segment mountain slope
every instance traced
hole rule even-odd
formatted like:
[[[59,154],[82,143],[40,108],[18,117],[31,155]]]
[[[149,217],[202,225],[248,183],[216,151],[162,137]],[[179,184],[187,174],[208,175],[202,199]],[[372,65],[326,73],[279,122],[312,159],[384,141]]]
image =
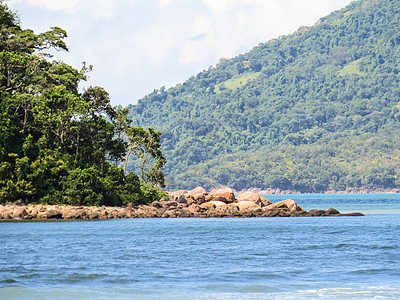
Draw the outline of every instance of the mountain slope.
[[[156,90],[139,101],[137,105],[130,105],[130,116],[136,125],[153,127],[163,132],[163,150],[168,161],[166,171],[168,188],[191,188],[199,184],[208,188],[225,185],[238,189],[255,186],[262,188],[275,187],[305,191],[341,190],[350,187],[396,187],[400,182],[400,165],[399,156],[400,142],[397,138],[400,126],[400,87],[399,83],[400,57],[400,1],[380,0],[363,0],[353,2],[345,8],[322,18],[312,27],[302,27],[293,34],[275,39],[257,46],[247,53],[230,59],[221,59],[217,65],[202,72],[173,88]]]

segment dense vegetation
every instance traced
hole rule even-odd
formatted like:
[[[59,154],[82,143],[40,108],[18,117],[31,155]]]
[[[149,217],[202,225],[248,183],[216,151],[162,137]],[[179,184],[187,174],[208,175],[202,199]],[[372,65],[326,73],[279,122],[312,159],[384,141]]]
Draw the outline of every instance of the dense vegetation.
[[[349,187],[382,188],[397,188],[400,183],[400,141],[398,135],[400,127],[400,1],[386,0],[359,0],[321,19],[313,27],[301,27],[295,33],[260,44],[248,53],[229,59],[221,59],[218,64],[169,89],[161,88],[146,96],[135,105],[130,105],[130,116],[136,125],[151,126],[162,132],[162,149],[168,161],[166,168],[167,188],[192,188],[199,185],[209,188],[222,185],[232,187],[238,190],[249,187],[294,189],[306,192],[316,192],[330,190],[343,190]],[[135,165],[128,165],[132,170]]]
[[[30,30],[23,30],[19,25],[19,20],[1,1],[0,6],[0,203],[19,200],[29,203],[69,204],[74,205],[122,205],[130,203],[141,203],[159,199],[163,194],[155,187],[164,185],[162,170],[165,160],[160,150],[161,133],[150,128],[146,130],[141,127],[131,127],[127,117],[128,109],[111,107],[108,93],[102,87],[90,87],[81,94],[78,89],[79,82],[86,79],[86,72],[91,69],[86,65],[79,71],[62,62],[48,60],[49,55],[41,52],[46,49],[68,50],[63,40],[67,33],[61,28],[55,27],[44,33],[37,35]],[[136,154],[140,163],[141,177],[133,173],[126,174],[120,164],[132,153]]]

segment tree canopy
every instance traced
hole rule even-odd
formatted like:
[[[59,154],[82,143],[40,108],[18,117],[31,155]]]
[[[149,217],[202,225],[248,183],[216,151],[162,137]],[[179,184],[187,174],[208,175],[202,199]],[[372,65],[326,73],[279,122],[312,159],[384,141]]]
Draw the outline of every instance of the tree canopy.
[[[21,28],[17,16],[1,1],[0,6],[0,203],[22,199],[28,203],[61,203],[75,205],[124,205],[130,203],[138,204],[160,199],[164,194],[155,187],[164,185],[164,178],[162,172],[165,160],[160,150],[160,132],[153,129],[133,128],[127,117],[127,109],[112,107],[108,93],[102,87],[90,87],[81,92],[78,84],[85,79],[92,66],[83,65],[80,71],[60,61],[50,61],[51,56],[43,51],[52,48],[65,51],[69,50],[64,40],[67,36],[66,31],[56,26],[44,33],[36,34],[31,30]],[[141,166],[143,170],[141,178],[133,173],[126,174],[121,163],[128,158],[128,151],[133,143],[142,150],[136,153],[142,161]]]

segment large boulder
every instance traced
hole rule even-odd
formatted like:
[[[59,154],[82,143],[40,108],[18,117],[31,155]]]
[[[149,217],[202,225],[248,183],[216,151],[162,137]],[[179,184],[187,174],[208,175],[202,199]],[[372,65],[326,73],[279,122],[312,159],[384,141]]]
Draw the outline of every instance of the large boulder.
[[[260,195],[256,193],[250,192],[244,192],[246,193],[239,194],[236,198],[237,201],[250,201],[256,203],[258,203],[260,199]]]
[[[205,198],[206,201],[220,201],[226,203],[231,203],[235,201],[235,195],[233,190],[229,188],[226,188],[222,189],[215,189],[210,192]]]
[[[240,213],[241,212],[248,211],[254,211],[258,209],[261,209],[260,205],[257,204],[251,201],[241,201],[234,204],[239,208]]]
[[[206,202],[205,197],[208,193],[207,192],[204,188],[200,187],[196,187],[196,188],[189,192],[186,196],[187,201],[188,205],[192,204],[191,201],[192,199],[192,202],[199,205]]]
[[[272,202],[256,193],[252,192],[246,192],[237,196],[236,199],[237,202],[242,201],[250,201],[255,203],[261,206],[262,207],[272,204]]]
[[[188,192],[188,196],[193,197],[193,195],[203,194],[203,195],[207,194],[207,192],[204,188],[200,187],[196,187],[196,188]]]

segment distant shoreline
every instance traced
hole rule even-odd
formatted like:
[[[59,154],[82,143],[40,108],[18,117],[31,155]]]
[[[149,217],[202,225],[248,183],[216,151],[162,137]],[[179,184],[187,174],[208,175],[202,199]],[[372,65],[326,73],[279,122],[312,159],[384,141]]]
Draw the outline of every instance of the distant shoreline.
[[[299,194],[368,194],[368,193],[372,194],[395,193],[400,193],[400,188],[379,188],[375,189],[361,188],[349,188],[343,191],[337,191],[333,190],[316,192],[305,192],[293,190],[275,189],[271,188],[267,189],[255,188],[251,188],[249,189],[244,189],[236,193],[241,194],[247,192],[253,192],[262,195],[276,195]]]

